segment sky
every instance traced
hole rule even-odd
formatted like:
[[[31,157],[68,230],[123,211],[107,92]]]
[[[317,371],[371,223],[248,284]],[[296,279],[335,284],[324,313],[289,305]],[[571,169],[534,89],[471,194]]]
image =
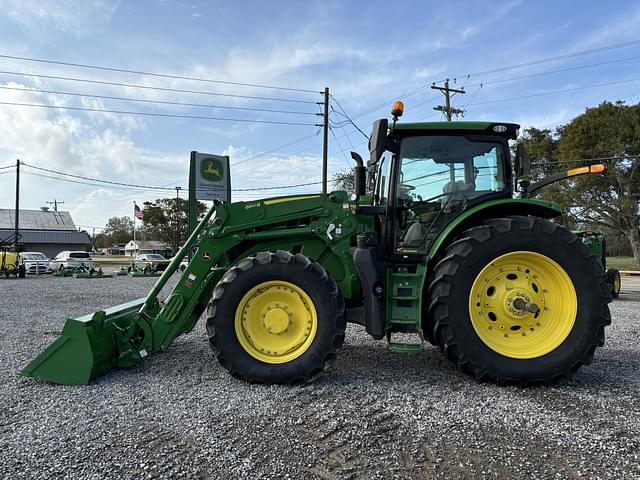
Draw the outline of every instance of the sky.
[[[138,1],[0,0],[0,208],[15,208],[15,168],[6,168],[21,160],[20,207],[35,210],[57,199],[60,210],[69,210],[79,228],[98,232],[111,216],[133,216],[133,204],[176,195],[186,196],[189,154],[192,150],[230,156],[233,201],[320,190],[322,156],[321,93],[328,86],[331,94],[329,149],[329,174],[352,167],[351,149],[368,158],[366,140],[374,120],[388,116],[393,100],[402,99],[406,105],[403,121],[439,121],[443,116],[432,108],[442,102],[442,95],[429,87],[449,77],[451,86],[467,92],[453,97],[453,105],[465,110],[464,120],[492,120],[553,129],[605,100],[637,104],[640,81],[640,3],[632,1],[605,2],[556,0],[453,1],[201,1],[142,0]],[[99,183],[85,178],[162,188],[154,189]],[[313,183],[292,189],[283,186]],[[77,176],[63,176],[41,168]]]

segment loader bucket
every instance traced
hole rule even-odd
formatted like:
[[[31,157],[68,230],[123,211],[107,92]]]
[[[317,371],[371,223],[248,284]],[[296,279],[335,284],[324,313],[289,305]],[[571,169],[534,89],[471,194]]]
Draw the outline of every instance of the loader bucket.
[[[60,336],[25,368],[21,371],[21,375],[40,379],[55,383],[69,385],[86,385],[94,378],[108,371],[115,366],[123,362],[118,362],[120,354],[118,338],[121,334],[122,328],[137,314],[146,299],[142,298],[127,303],[74,319],[67,319]]]

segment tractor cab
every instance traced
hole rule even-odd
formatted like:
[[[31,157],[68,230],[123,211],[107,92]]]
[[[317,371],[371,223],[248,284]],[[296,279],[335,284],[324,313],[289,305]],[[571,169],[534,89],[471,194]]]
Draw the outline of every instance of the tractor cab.
[[[508,141],[516,138],[519,126],[515,124],[501,124],[485,122],[446,122],[394,124],[390,129],[385,119],[377,121],[371,138],[367,185],[372,189],[374,205],[385,206],[386,226],[392,240],[388,254],[407,258],[413,254],[424,255],[443,229],[456,217],[466,210],[489,200],[513,197],[513,183],[510,152]]]

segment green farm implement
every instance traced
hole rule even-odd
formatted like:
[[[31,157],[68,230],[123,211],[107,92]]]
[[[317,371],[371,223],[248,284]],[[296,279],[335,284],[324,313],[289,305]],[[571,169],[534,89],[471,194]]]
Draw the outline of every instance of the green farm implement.
[[[609,286],[612,298],[618,298],[621,287],[621,278],[620,271],[614,267],[607,269],[606,255],[606,236],[604,233],[590,230],[582,230],[573,232],[582,239],[583,243],[591,249],[596,255],[605,271],[607,285]]]
[[[84,384],[115,367],[128,367],[169,347],[177,336],[190,332],[204,315],[211,349],[221,366],[243,381],[270,384],[290,384],[310,381],[329,368],[343,344],[347,322],[361,324],[374,339],[385,339],[393,352],[415,352],[424,348],[424,339],[438,347],[458,368],[479,380],[525,384],[552,384],[569,380],[582,365],[590,363],[596,348],[604,344],[604,327],[609,324],[609,289],[599,258],[574,234],[549,220],[562,213],[556,204],[531,198],[535,191],[554,181],[576,175],[603,172],[603,165],[573,169],[532,184],[528,179],[528,157],[521,146],[512,160],[508,142],[518,137],[518,124],[471,122],[396,123],[402,110],[395,108],[393,124],[382,118],[374,123],[367,164],[353,152],[355,195],[344,192],[298,195],[230,203],[215,202],[145,298],[66,321],[62,334],[22,371],[24,375],[64,384]],[[189,250],[196,251],[166,299],[158,295]]]
[[[110,278],[110,275],[105,275],[101,268],[96,269],[92,267],[83,271],[75,272],[73,275],[74,278],[83,279],[106,278]]]
[[[98,270],[88,266],[81,264],[73,267],[63,268],[62,266],[55,271],[53,275],[57,277],[66,277],[85,278],[94,277],[98,276]],[[100,268],[99,273],[102,277],[102,271]]]

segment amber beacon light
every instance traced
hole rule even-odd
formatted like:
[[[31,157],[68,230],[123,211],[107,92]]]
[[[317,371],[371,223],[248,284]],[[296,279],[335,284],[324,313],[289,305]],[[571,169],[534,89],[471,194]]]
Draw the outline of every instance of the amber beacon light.
[[[397,101],[393,103],[391,111],[392,116],[396,119],[402,116],[404,111],[404,106],[403,102],[399,101]]]

